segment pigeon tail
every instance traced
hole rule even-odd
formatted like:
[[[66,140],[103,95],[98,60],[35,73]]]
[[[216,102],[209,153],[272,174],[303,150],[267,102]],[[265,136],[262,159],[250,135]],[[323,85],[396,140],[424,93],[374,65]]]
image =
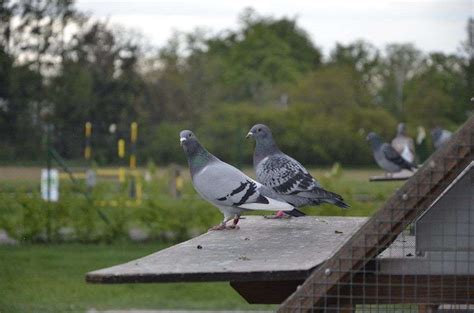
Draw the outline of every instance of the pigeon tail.
[[[307,215],[301,211],[297,209],[294,209],[290,211],[284,211],[284,213],[293,217],[299,217]]]
[[[323,202],[329,203],[337,206],[341,208],[345,209],[350,207],[351,206],[344,202],[342,198],[340,199],[335,198],[331,199],[324,199]]]
[[[406,161],[408,160],[403,159],[403,164],[400,164],[402,168],[406,169],[412,172],[413,172],[417,169],[417,165],[412,162]]]
[[[304,197],[305,197],[311,200],[312,205],[318,205],[322,203],[327,203],[335,205],[342,208],[346,208],[350,207],[349,205],[345,203],[343,199],[339,194],[326,190],[322,188],[315,188],[310,192],[304,192],[297,195]]]
[[[321,199],[323,203],[324,202],[329,203],[337,206],[344,209],[350,207],[347,203],[345,203],[343,199],[340,195],[330,191],[325,190],[326,192],[330,197]]]

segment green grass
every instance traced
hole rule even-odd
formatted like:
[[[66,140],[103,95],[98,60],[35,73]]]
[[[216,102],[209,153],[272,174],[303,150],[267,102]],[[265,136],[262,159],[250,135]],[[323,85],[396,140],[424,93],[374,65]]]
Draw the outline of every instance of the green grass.
[[[155,244],[86,245],[69,244],[67,245],[38,245],[0,246],[0,312],[83,312],[88,309],[217,309],[271,309],[273,306],[250,306],[226,283],[183,283],[104,285],[88,284],[83,280],[86,272],[131,260],[155,252],[164,246]]]
[[[128,227],[137,225],[150,231],[154,242],[158,242],[161,233],[171,231],[181,235],[172,240],[183,240],[189,237],[188,228],[202,231],[221,220],[221,214],[214,208],[199,198],[193,189],[187,175],[182,199],[173,199],[167,195],[168,181],[167,172],[162,170],[158,173],[156,182],[145,186],[144,191],[147,198],[142,207],[124,207],[120,205],[127,193],[115,183],[104,183],[95,190],[97,199],[118,199],[119,205],[102,208],[113,221],[110,227],[100,221],[95,211],[91,211],[72,186],[62,183],[62,201],[53,207],[53,226],[71,226],[83,232],[82,241],[95,241],[94,236],[98,234],[115,244],[108,245],[71,243],[51,245],[24,243],[14,247],[0,246],[0,313],[15,312],[83,312],[88,309],[253,309],[272,309],[272,306],[250,306],[226,283],[144,284],[110,285],[91,285],[85,283],[84,276],[86,272],[132,260],[164,248],[165,244],[134,244],[126,241]],[[336,175],[326,175],[329,170],[312,170],[313,174],[320,180],[324,187],[342,195],[351,206],[347,211],[328,205],[304,209],[308,215],[322,215],[367,216],[373,214],[402,182],[369,183],[367,178],[381,172],[376,170],[356,169],[344,169]],[[38,181],[2,181],[0,188],[0,227],[24,235],[16,235],[17,239],[35,243],[34,234],[44,232],[46,206],[38,197]],[[253,170],[245,171],[253,176]],[[33,235],[25,237],[29,232]]]
[[[84,195],[86,188],[82,181],[77,187],[67,180],[60,183],[60,199],[58,203],[47,204],[40,199],[38,181],[9,180],[0,182],[0,229],[5,229],[12,237],[25,242],[56,242],[69,241],[93,243],[104,242],[110,243],[128,238],[128,229],[137,227],[148,233],[150,238],[171,241],[182,241],[194,235],[205,231],[222,220],[222,214],[214,207],[200,198],[193,188],[187,171],[184,172],[184,187],[182,199],[175,199],[169,196],[169,171],[160,169],[152,182],[143,183],[143,202],[134,206],[126,205],[131,202],[128,196],[129,185],[111,181],[102,181],[94,188],[89,201]],[[402,182],[369,183],[368,177],[381,172],[376,170],[353,169],[334,171],[327,169],[317,169],[311,171],[321,182],[324,187],[343,196],[350,207],[347,211],[328,204],[303,210],[309,215],[332,216],[338,215],[347,216],[371,216]],[[72,229],[74,234],[67,238],[61,237],[60,230],[65,227]],[[111,220],[109,224],[104,223],[98,216],[99,210]],[[253,170],[247,169],[248,175],[253,175]],[[266,212],[254,212],[254,214],[269,214]]]

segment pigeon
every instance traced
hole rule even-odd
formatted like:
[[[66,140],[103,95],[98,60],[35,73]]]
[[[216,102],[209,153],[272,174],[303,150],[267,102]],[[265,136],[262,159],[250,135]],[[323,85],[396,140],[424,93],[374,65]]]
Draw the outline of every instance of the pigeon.
[[[404,123],[399,123],[397,127],[397,136],[392,140],[391,144],[394,149],[407,161],[413,163],[415,159],[415,147],[413,139],[407,136],[406,135],[406,127]]]
[[[435,149],[441,148],[440,147],[451,138],[452,134],[450,131],[442,129],[441,127],[436,127],[431,130],[431,134],[433,143]]]
[[[406,169],[412,171],[416,169],[416,167],[413,163],[406,160],[388,143],[384,143],[380,137],[376,133],[372,132],[368,134],[367,139],[371,144],[374,158],[377,164],[388,173],[394,173],[399,172],[403,169]]]
[[[223,221],[209,230],[215,230],[234,229],[238,228],[237,224],[241,215],[245,211],[261,210],[274,211],[282,211],[292,216],[302,216],[305,214],[298,210],[292,205],[284,201],[279,199],[277,194],[270,189],[255,181],[236,168],[220,160],[205,149],[200,143],[194,134],[188,130],[184,130],[180,132],[180,141],[188,161],[193,185],[195,189],[201,197],[216,207],[223,213],[224,217]],[[228,226],[225,224],[232,219],[234,219],[232,225]]]
[[[298,208],[313,205],[319,205],[323,203],[328,203],[343,208],[349,207],[340,195],[326,190],[320,184],[299,162],[279,150],[274,140],[270,129],[265,125],[261,124],[257,124],[250,129],[247,138],[251,137],[255,139],[256,145],[253,157],[253,162],[257,180],[277,193],[287,202]],[[276,215],[281,217],[281,214]]]

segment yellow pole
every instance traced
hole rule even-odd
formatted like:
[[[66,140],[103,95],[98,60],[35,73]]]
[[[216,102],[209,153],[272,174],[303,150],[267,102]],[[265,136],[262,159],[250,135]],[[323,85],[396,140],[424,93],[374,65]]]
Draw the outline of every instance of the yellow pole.
[[[131,186],[131,196],[139,202],[141,195],[141,187],[140,183],[137,183],[137,174],[138,174],[136,170],[137,166],[136,153],[136,145],[138,133],[138,126],[136,122],[131,123],[130,139],[131,143],[130,150],[130,168],[132,177]]]
[[[125,156],[125,140],[123,139],[119,139],[118,142],[118,154],[119,158],[123,159]]]
[[[135,170],[136,168],[136,144],[138,133],[138,126],[136,122],[132,122],[131,125],[131,138],[130,136],[131,142],[131,147],[130,164],[130,168],[131,170]]]
[[[120,159],[124,159],[125,155],[125,140],[122,138],[118,140],[118,148],[117,153],[118,151],[118,156]],[[120,183],[124,183],[126,179],[126,175],[125,168],[122,166],[120,166],[118,172],[118,178]],[[122,161],[119,163],[122,164]]]
[[[136,122],[132,122],[131,125],[131,139],[132,143],[135,143],[137,140],[138,130],[138,126]]]
[[[92,132],[92,125],[90,122],[86,122],[85,125],[85,133],[86,141],[84,153],[84,156],[86,160],[90,160],[92,152],[91,147],[91,140],[90,140]]]

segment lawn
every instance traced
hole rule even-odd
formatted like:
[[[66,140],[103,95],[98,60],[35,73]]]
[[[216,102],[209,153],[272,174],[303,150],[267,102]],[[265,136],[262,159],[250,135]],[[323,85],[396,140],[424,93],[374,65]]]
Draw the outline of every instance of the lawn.
[[[226,283],[188,283],[101,285],[87,284],[84,280],[84,274],[89,271],[131,260],[154,252],[164,247],[154,243],[142,244],[125,243],[109,245],[83,245],[77,244],[0,246],[0,313],[19,312],[84,312],[88,309],[199,309],[271,309],[273,306],[257,306],[248,304]]]
[[[30,179],[8,180],[0,181],[0,227],[9,231],[21,244],[17,246],[0,246],[0,313],[13,312],[45,312],[84,311],[88,309],[250,309],[270,309],[274,307],[249,305],[226,283],[95,285],[85,284],[84,274],[89,271],[125,262],[149,254],[202,232],[210,226],[220,221],[221,215],[217,210],[198,198],[189,181],[189,176],[185,176],[185,186],[182,199],[173,199],[167,193],[166,170],[157,174],[158,180],[144,187],[145,199],[142,205],[137,207],[121,206],[128,193],[114,183],[105,183],[97,187],[92,196],[98,199],[110,199],[116,201],[117,205],[100,207],[111,219],[109,226],[100,220],[93,206],[97,201],[87,202],[76,187],[62,183],[62,195],[59,203],[47,207],[38,196],[38,182]],[[402,182],[368,183],[368,177],[381,171],[362,169],[345,169],[331,174],[331,170],[311,170],[326,188],[341,194],[352,207],[346,210],[328,205],[304,209],[308,215],[323,215],[370,216]],[[128,239],[128,229],[133,226],[142,228],[150,234],[148,243],[131,243]],[[75,237],[64,243],[65,239],[55,236],[64,225],[77,232]],[[49,227],[52,237],[45,237],[45,230]],[[36,243],[46,241],[57,243],[53,244]]]

